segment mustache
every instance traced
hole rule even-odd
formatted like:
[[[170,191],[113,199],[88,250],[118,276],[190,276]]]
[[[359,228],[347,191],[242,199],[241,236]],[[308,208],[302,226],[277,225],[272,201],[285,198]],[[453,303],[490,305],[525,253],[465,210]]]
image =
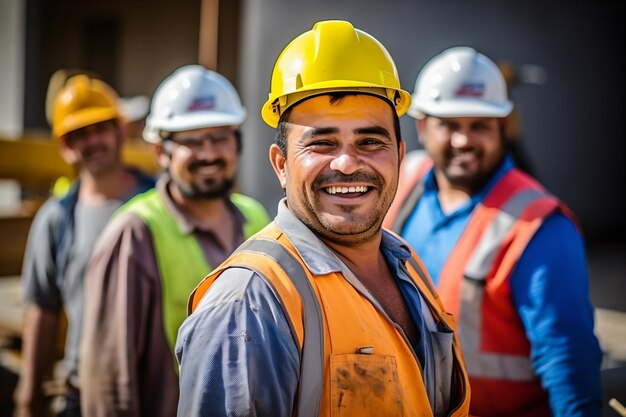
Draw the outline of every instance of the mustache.
[[[339,183],[372,183],[378,188],[383,188],[384,182],[382,178],[377,174],[364,172],[358,172],[348,175],[338,172],[334,172],[330,173],[322,173],[316,177],[311,186],[315,189],[324,187],[326,184]]]
[[[193,171],[199,168],[204,167],[217,166],[222,168],[226,166],[226,162],[222,159],[217,159],[212,161],[200,160],[192,162],[188,167],[188,171]]]

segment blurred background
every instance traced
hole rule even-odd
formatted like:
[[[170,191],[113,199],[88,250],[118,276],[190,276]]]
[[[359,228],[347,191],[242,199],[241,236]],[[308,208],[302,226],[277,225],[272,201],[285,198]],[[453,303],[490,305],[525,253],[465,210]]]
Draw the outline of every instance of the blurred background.
[[[273,215],[282,193],[268,162],[267,151],[275,132],[261,121],[260,109],[267,97],[273,63],[286,43],[321,19],[345,19],[379,39],[394,57],[404,89],[411,91],[420,68],[434,55],[451,46],[471,45],[497,62],[505,74],[516,106],[509,133],[516,141],[518,157],[524,167],[571,207],[579,219],[587,239],[591,273],[591,298],[597,309],[598,332],[605,352],[605,395],[619,389],[622,403],[626,403],[626,305],[624,171],[624,29],[625,3],[605,0],[587,1],[541,0],[509,1],[483,0],[321,0],[302,2],[283,0],[0,0],[0,239],[0,346],[0,365],[0,401],[9,401],[15,376],[19,371],[19,340],[20,328],[19,277],[26,235],[34,214],[59,176],[72,177],[73,171],[60,160],[46,120],[46,101],[52,75],[59,70],[89,70],[99,75],[123,96],[133,124],[125,155],[129,162],[156,173],[150,149],[139,138],[148,100],[160,81],[178,66],[198,62],[227,76],[238,89],[250,115],[243,127],[244,147],[239,175],[239,189],[260,200]],[[418,147],[413,120],[405,116],[400,120],[408,149]]]

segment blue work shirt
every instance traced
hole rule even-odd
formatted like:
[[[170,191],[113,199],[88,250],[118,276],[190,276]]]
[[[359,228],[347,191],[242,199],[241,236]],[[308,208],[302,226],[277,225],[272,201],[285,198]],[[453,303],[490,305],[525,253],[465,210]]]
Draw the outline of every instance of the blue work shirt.
[[[583,239],[571,220],[561,213],[555,213],[547,218],[525,249],[511,275],[510,284],[512,298],[531,345],[531,358],[534,368],[549,396],[550,406],[554,416],[599,416],[601,407],[600,366],[602,355],[597,339],[594,334],[593,308],[589,299],[588,273]],[[401,233],[421,258],[433,281],[437,285],[444,264],[463,233],[475,208],[503,176],[515,166],[511,158],[507,156],[499,168],[483,188],[471,196],[469,200],[451,213],[446,214],[442,211],[438,197],[438,188],[433,169],[428,172],[424,179],[424,193],[406,222]]]
[[[248,269],[240,268],[228,268],[212,285],[193,312],[180,327],[175,350],[180,366],[180,396],[178,408],[178,416],[265,416],[270,417],[291,416],[299,378],[300,358],[290,327],[275,294],[263,278]],[[425,384],[433,408],[436,388],[435,377],[441,377],[440,369],[435,370],[430,333],[437,331],[425,324],[423,314],[428,314],[429,323],[433,321],[430,311],[423,302],[417,288],[405,272],[404,262],[410,258],[410,250],[393,235],[383,231],[381,251],[396,280],[421,337],[414,349],[423,367]],[[307,227],[290,212],[283,199],[280,203],[275,223],[288,237],[313,274],[319,275],[348,268]],[[444,393],[447,402],[450,393]],[[451,375],[451,367],[446,374]]]

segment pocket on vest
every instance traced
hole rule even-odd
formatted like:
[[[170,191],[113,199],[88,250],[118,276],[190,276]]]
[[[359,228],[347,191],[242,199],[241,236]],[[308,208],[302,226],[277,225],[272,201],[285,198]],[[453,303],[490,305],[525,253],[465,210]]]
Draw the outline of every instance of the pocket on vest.
[[[348,416],[358,416],[362,417],[373,416],[402,416],[402,398],[395,357],[386,355],[350,354],[330,355],[331,417]]]

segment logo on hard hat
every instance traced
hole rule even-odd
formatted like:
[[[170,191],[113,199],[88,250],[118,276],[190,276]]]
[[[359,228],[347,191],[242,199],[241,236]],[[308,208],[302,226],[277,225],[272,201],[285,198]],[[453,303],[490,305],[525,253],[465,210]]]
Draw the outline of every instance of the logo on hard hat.
[[[187,110],[191,112],[196,111],[209,110],[213,110],[216,106],[216,99],[214,95],[208,96],[202,96],[196,97],[192,103],[188,106]]]
[[[455,95],[459,97],[482,97],[484,92],[484,83],[480,82],[474,82],[472,83],[466,83],[456,90]]]

